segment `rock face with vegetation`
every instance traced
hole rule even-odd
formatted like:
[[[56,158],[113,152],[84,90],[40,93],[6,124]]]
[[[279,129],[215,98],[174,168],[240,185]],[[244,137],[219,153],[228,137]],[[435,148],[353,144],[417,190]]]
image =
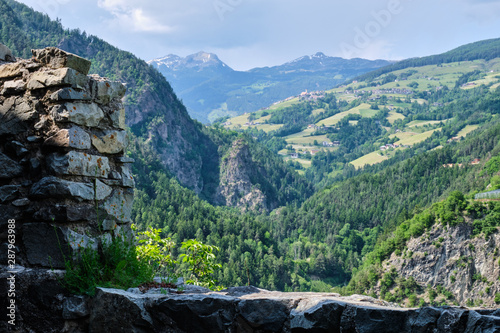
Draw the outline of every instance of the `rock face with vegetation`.
[[[413,238],[406,244],[406,251],[393,254],[384,264],[386,271],[390,271],[393,266],[397,275],[406,279],[413,277],[416,283],[422,286],[422,294],[427,293],[426,297],[436,298],[437,304],[442,300],[463,305],[483,305],[489,307],[496,307],[500,299],[494,295],[500,294],[500,268],[498,263],[500,242],[500,235],[496,233],[492,235],[474,235],[473,219],[468,218],[468,221],[453,227],[445,228],[440,224],[436,224],[420,237]]]
[[[270,211],[278,206],[275,198],[268,198],[256,184],[258,184],[257,179],[262,177],[266,172],[253,161],[248,145],[243,140],[239,139],[233,142],[232,146],[222,159],[221,164],[221,169],[220,184],[218,191],[222,203],[228,206],[239,207],[244,210],[265,211]]]

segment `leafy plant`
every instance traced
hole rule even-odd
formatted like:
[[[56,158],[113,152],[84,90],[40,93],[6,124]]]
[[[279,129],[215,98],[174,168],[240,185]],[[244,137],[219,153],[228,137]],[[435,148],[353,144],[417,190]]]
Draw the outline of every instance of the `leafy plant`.
[[[216,282],[212,275],[216,269],[223,267],[219,264],[215,263],[216,256],[212,253],[215,251],[219,251],[219,247],[204,244],[194,239],[191,239],[183,242],[181,247],[186,253],[180,255],[182,262],[187,263],[189,267],[189,272],[190,276],[186,282],[189,284],[194,284],[204,286],[212,289],[216,288]]]
[[[147,262],[153,271],[154,276],[161,274],[170,277],[174,277],[175,265],[178,262],[173,258],[172,251],[176,243],[169,238],[161,238],[160,234],[162,230],[160,229],[149,228],[149,229],[143,232],[139,232],[137,239],[139,244],[136,248],[138,258]]]

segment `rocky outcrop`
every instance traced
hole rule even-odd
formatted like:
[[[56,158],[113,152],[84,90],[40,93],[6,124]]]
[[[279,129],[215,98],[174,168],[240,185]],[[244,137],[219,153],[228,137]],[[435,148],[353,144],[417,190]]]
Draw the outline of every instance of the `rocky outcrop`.
[[[273,198],[269,198],[262,192],[260,181],[264,178],[265,170],[257,165],[253,160],[248,146],[243,139],[239,139],[233,142],[232,146],[222,159],[220,170],[220,184],[217,191],[219,197],[218,199],[219,203],[234,207],[238,207],[244,210],[264,211],[265,210],[269,211],[277,207],[277,201]]]
[[[413,277],[421,287],[424,294],[429,285],[434,290],[442,287],[454,296],[447,299],[443,296],[438,296],[436,302],[443,300],[465,306],[473,304],[491,307],[499,306],[495,301],[495,295],[500,293],[500,268],[499,264],[500,252],[500,234],[495,233],[486,238],[484,234],[473,236],[473,220],[467,217],[465,222],[453,227],[443,227],[440,223],[436,223],[429,231],[420,237],[411,239],[407,244],[407,249],[399,255],[392,254],[390,258],[383,263],[384,270],[388,271],[394,266],[398,275],[404,278]]]
[[[33,50],[32,60],[0,61],[0,240],[3,249],[15,244],[15,263],[30,268],[37,267],[64,268],[64,257],[75,244],[74,239],[98,238],[105,232],[116,232],[129,229],[134,183],[131,173],[131,160],[124,155],[128,142],[125,126],[125,116],[121,100],[126,88],[120,83],[96,76],[87,76],[91,63],[87,60],[56,48]],[[6,264],[7,251],[1,251],[2,264]],[[14,232],[16,238],[7,238]],[[7,221],[13,221],[10,228]]]

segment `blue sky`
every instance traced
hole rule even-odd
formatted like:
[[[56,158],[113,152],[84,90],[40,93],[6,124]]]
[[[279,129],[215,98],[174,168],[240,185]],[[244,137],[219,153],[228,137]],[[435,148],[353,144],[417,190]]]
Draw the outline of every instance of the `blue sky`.
[[[274,0],[94,0],[21,0],[34,9],[46,13],[52,18],[60,18],[64,27],[84,30],[89,34],[96,35],[120,48],[131,52],[146,61],[169,54],[188,55],[202,50],[215,53],[232,68],[242,70],[258,67],[278,65],[305,55],[321,52],[331,56],[394,60],[440,53],[464,44],[480,40],[500,37],[500,0]]]

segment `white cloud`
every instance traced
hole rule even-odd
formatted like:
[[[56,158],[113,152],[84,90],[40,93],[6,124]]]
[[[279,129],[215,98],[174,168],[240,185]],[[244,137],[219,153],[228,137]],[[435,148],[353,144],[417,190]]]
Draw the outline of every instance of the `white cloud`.
[[[174,31],[174,27],[159,21],[151,12],[151,8],[146,8],[142,6],[144,3],[143,1],[139,6],[136,1],[118,0],[98,0],[98,7],[99,7],[109,12],[114,16],[113,23],[116,24],[125,29],[137,32],[162,33],[170,33]]]

